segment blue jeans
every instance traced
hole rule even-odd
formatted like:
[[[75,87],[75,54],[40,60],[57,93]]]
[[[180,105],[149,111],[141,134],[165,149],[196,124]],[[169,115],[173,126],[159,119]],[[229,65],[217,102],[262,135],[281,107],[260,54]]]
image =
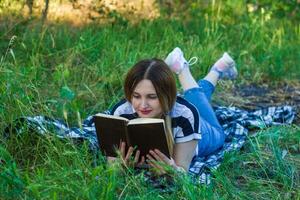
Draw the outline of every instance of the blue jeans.
[[[223,146],[225,140],[225,136],[222,128],[218,121],[210,103],[212,93],[213,93],[215,88],[209,81],[205,80],[198,81],[199,88],[194,88],[184,91],[184,98],[191,103],[197,108],[200,115],[200,119],[199,121],[200,129],[202,136],[198,143],[198,156],[203,157],[208,155],[212,153],[218,149]]]

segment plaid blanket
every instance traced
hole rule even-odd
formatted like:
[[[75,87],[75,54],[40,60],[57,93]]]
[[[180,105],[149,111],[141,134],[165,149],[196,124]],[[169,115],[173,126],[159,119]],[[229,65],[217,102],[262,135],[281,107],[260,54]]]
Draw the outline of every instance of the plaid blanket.
[[[295,110],[290,106],[282,106],[278,107],[271,107],[250,111],[242,110],[235,107],[214,107],[218,119],[223,127],[226,135],[225,143],[221,149],[206,157],[194,157],[189,168],[189,173],[196,183],[205,184],[210,184],[211,170],[215,170],[219,167],[226,152],[238,150],[243,146],[247,137],[249,130],[256,128],[262,128],[275,125],[291,124],[295,116]],[[13,127],[9,127],[4,131],[8,133],[13,128],[17,133],[21,133],[24,128],[29,128],[34,130],[41,134],[55,133],[59,138],[69,138],[83,140],[88,140],[91,150],[98,151],[99,148],[94,124],[93,120],[93,116],[90,116],[85,120],[80,128],[76,127],[68,127],[63,121],[43,116],[35,116],[33,117],[23,117],[17,120],[17,122]]]

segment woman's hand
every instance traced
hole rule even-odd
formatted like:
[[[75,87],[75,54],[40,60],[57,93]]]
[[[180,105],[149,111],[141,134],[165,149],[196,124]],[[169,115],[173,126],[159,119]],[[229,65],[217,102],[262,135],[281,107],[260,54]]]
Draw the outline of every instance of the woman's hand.
[[[120,150],[122,164],[126,167],[134,167],[142,165],[145,161],[145,159],[143,155],[140,162],[139,161],[140,156],[140,152],[138,149],[136,152],[133,159],[132,158],[134,150],[134,148],[130,146],[126,154],[126,144],[125,142],[121,142],[120,145],[119,151]]]
[[[151,154],[147,154],[147,162],[148,162],[150,166],[152,166],[155,172],[159,175],[167,173],[165,169],[167,169],[162,165],[166,165],[169,166],[178,171],[186,171],[181,167],[177,166],[173,158],[169,158],[160,151],[157,149],[153,150],[155,151],[151,150],[148,152]]]
[[[109,164],[113,164],[115,162],[116,158],[116,157],[107,156],[106,158],[108,163]]]

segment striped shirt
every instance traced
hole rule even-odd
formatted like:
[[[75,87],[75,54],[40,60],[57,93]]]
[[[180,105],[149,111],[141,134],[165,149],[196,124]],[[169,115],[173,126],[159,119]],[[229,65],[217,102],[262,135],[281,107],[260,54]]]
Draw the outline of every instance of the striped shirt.
[[[198,111],[195,106],[190,103],[181,97],[178,96],[174,105],[170,112],[168,114],[171,118],[172,123],[173,135],[175,143],[179,143],[186,142],[196,139],[197,140],[201,139],[200,126],[199,119],[199,115]],[[114,106],[110,112],[110,114],[124,117],[128,119],[132,119],[139,118],[131,103],[123,99],[118,103]]]

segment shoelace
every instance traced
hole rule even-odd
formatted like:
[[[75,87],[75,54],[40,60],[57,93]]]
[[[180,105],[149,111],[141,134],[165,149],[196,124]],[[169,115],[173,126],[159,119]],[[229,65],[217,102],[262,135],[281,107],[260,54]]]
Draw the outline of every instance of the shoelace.
[[[189,66],[191,66],[197,63],[198,61],[198,57],[194,56],[195,57],[190,58],[188,62]]]
[[[195,56],[191,58],[190,57],[189,61],[184,62],[184,65],[182,69],[179,70],[181,71],[176,72],[176,74],[180,74],[183,69],[183,68],[191,66],[197,63],[198,61],[198,57]]]

